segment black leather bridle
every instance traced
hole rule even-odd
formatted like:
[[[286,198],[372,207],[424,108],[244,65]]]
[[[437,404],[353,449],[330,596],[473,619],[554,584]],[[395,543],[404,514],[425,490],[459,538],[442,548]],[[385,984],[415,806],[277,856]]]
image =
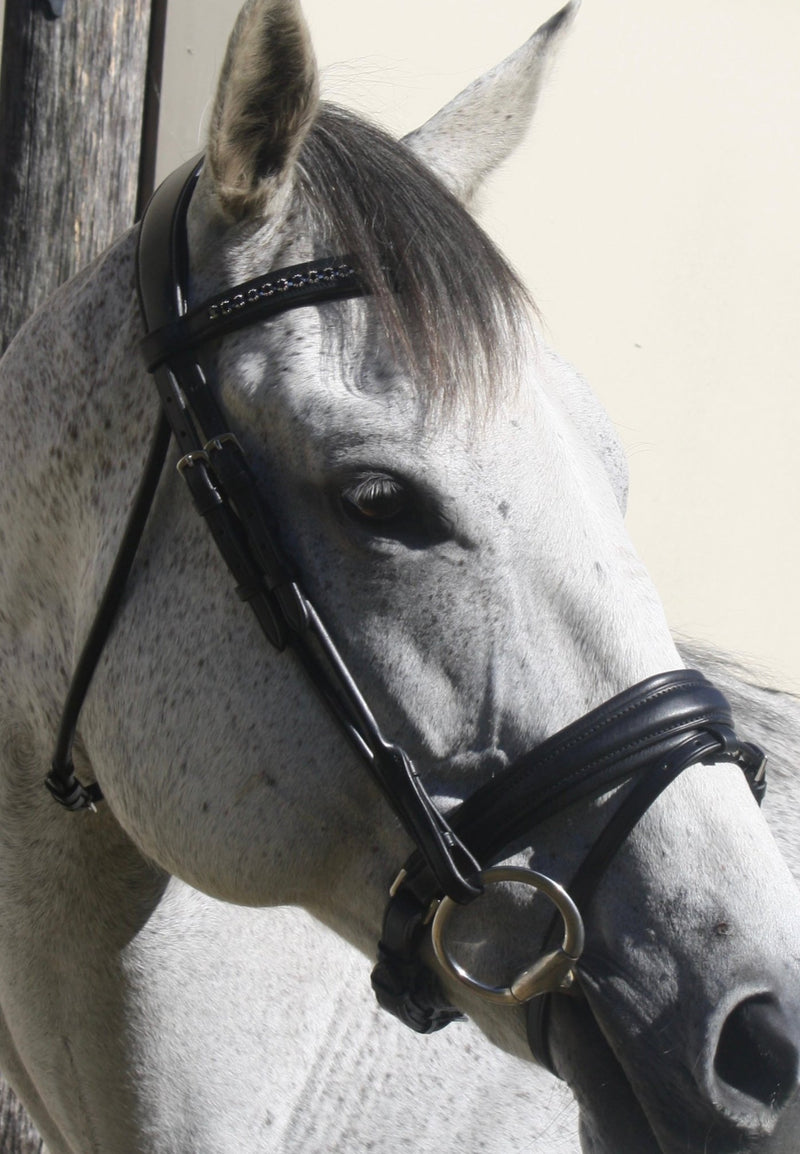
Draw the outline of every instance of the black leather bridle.
[[[372,982],[380,1003],[417,1032],[432,1032],[460,1015],[443,996],[437,977],[420,961],[420,948],[441,899],[467,904],[482,894],[486,869],[526,843],[535,827],[566,808],[625,783],[628,791],[568,886],[574,902],[584,915],[607,866],[642,814],[679,773],[692,764],[729,761],[742,768],[759,802],[764,793],[764,759],[759,749],[736,738],[726,698],[699,673],[685,670],[657,675],[622,693],[523,755],[444,817],[433,802],[406,751],[386,739],[280,544],[274,517],[257,488],[251,468],[214,395],[211,360],[200,352],[209,342],[288,309],[364,295],[356,258],[326,258],[267,273],[189,308],[186,213],[203,161],[195,159],[170,176],[152,198],[141,224],[137,260],[139,297],[147,334],[141,347],[160,396],[160,412],[145,470],[113,570],[68,693],[47,785],[58,802],[72,810],[93,808],[102,796],[99,785],[78,782],[71,757],[79,712],[114,620],[162,471],[170,438],[174,437],[181,453],[178,468],[235,581],[238,595],[250,605],[265,636],[277,650],[292,649],[417,848],[392,887]],[[535,1055],[552,1068],[545,1035],[549,994],[567,985],[578,959],[570,956],[557,981],[534,990],[545,995],[529,1001],[529,1031]]]

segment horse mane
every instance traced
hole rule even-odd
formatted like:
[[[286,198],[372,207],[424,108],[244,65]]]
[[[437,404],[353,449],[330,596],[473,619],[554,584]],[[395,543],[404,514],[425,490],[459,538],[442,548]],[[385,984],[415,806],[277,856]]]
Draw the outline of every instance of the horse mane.
[[[520,279],[481,227],[435,175],[402,143],[352,113],[324,103],[301,151],[297,169],[300,191],[322,234],[342,251],[355,257],[377,308],[394,354],[412,376],[425,397],[451,405],[456,401],[480,408],[496,395],[503,380],[517,379],[525,337],[529,337],[532,303]]]

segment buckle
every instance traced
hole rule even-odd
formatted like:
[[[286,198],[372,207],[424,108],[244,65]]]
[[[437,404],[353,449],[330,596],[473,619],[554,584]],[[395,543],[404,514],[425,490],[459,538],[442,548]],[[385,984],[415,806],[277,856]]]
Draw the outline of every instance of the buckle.
[[[178,472],[183,475],[186,469],[193,467],[198,464],[209,465],[209,454],[204,450],[197,450],[188,453],[181,457],[176,466]]]
[[[243,456],[243,451],[237,437],[232,432],[227,432],[213,438],[206,443],[203,452],[209,456],[214,452],[221,452],[226,445],[232,445]]]

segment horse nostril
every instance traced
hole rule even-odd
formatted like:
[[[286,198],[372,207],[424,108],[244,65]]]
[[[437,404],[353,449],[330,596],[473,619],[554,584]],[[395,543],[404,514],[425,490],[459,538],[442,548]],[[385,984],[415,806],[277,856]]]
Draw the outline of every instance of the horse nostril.
[[[758,995],[741,1002],[730,1014],[723,1025],[714,1062],[716,1074],[728,1085],[768,1106],[779,1108],[784,1106],[797,1088],[799,1056],[797,1046],[789,1034],[789,1025],[778,1004],[769,995]]]

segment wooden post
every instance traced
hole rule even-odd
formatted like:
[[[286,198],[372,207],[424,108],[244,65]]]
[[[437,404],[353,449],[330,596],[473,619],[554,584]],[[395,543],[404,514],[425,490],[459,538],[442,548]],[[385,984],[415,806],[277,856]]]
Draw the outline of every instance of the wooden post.
[[[6,0],[0,84],[0,353],[23,322],[55,289],[86,264],[134,221],[140,200],[140,170],[143,133],[151,146],[155,116],[147,104],[148,52],[151,34],[156,48],[151,61],[151,94],[158,92],[166,0],[102,0],[101,4],[70,0]],[[146,159],[152,173],[152,147]]]
[[[4,1154],[47,1154],[43,1144],[23,1108],[6,1083],[0,1077],[0,1151]]]

